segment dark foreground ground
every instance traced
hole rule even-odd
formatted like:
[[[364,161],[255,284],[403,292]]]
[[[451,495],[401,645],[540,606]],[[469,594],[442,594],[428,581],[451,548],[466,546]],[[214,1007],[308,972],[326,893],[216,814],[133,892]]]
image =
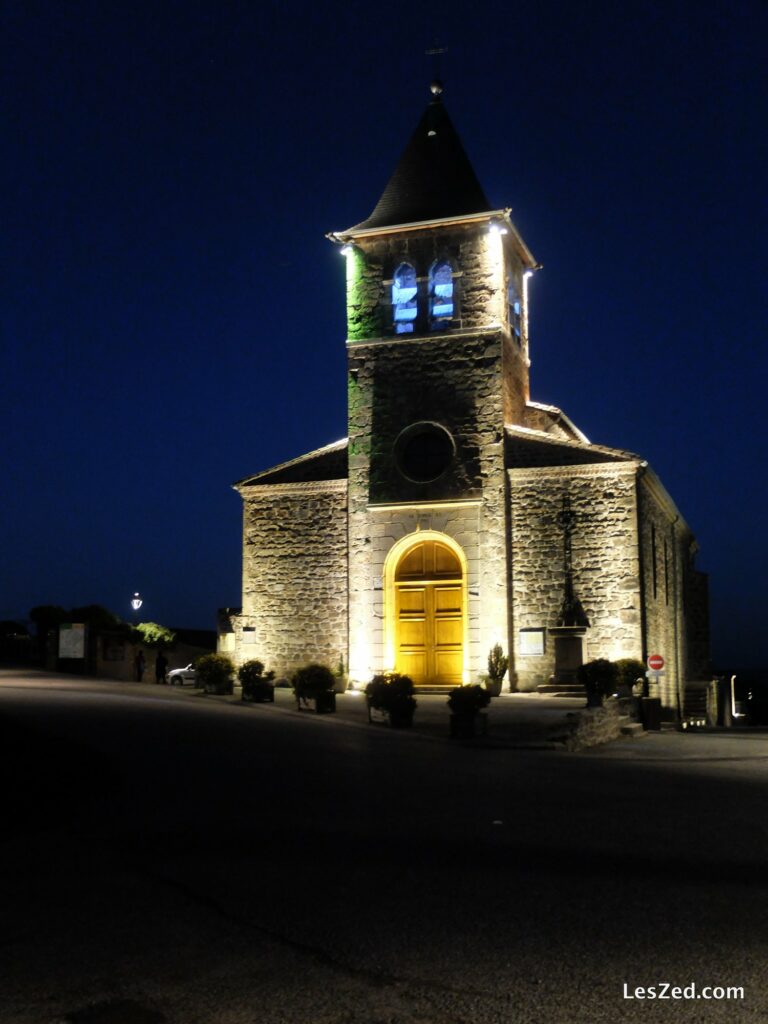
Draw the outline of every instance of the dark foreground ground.
[[[402,734],[339,716],[296,715],[284,706],[244,708],[165,688],[0,673],[0,731],[5,827],[0,849],[0,1021],[4,1024],[278,1024],[483,1024],[487,1022],[768,1021],[768,864],[768,735],[659,735],[578,754],[454,745],[436,735]],[[744,987],[743,999],[624,999],[625,992],[664,984]]]

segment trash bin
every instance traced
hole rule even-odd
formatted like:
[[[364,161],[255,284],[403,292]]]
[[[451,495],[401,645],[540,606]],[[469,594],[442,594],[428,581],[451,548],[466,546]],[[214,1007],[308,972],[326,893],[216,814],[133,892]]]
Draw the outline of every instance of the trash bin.
[[[660,698],[655,698],[645,697],[641,699],[641,714],[643,727],[647,731],[660,731],[661,727],[661,702]]]

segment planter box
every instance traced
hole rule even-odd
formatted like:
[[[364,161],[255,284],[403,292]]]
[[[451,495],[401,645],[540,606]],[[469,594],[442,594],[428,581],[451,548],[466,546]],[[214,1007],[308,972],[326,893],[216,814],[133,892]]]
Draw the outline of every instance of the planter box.
[[[314,704],[314,710],[318,713],[331,713],[336,711],[336,693],[333,691],[327,691],[315,696],[295,694],[296,704],[298,710],[306,710],[311,700]]]
[[[274,686],[268,682],[263,684],[246,688],[244,687],[241,694],[242,701],[247,702],[274,702]]]
[[[370,699],[367,698],[368,721],[372,724],[378,723],[383,724],[387,724],[392,728],[407,728],[412,726],[415,708],[411,708],[401,711],[389,712],[381,709],[375,708],[371,705]]]
[[[318,695],[315,699],[315,711],[318,713],[331,713],[336,711],[336,695],[334,691],[329,691]]]
[[[222,686],[205,686],[203,689],[206,694],[215,695],[233,695],[233,683],[228,685]]]
[[[412,727],[414,714],[414,708],[409,708],[406,710],[395,710],[389,712],[389,723],[391,728],[405,728]]]

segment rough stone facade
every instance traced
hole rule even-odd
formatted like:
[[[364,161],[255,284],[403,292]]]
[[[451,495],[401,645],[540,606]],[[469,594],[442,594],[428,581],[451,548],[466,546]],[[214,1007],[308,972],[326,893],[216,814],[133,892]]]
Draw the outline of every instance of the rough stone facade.
[[[357,585],[356,600],[352,601],[352,579],[350,589],[350,613],[357,611],[357,621],[361,625],[358,633],[351,627],[350,668],[353,678],[364,682],[374,672],[388,667],[384,584],[386,560],[394,545],[408,536],[424,535],[429,530],[453,539],[464,552],[467,564],[468,614],[468,661],[473,677],[481,668],[486,647],[489,617],[482,613],[482,564],[480,538],[482,533],[483,512],[481,500],[462,503],[436,504],[425,503],[414,507],[386,507],[372,508],[365,517],[366,531],[363,542],[365,558],[350,559],[351,572]]]
[[[382,629],[371,631],[371,622],[379,622],[383,563],[387,551],[371,543],[386,524],[390,548],[411,523],[418,523],[435,503],[474,501],[471,549],[473,570],[469,580],[471,642],[465,661],[468,674],[483,671],[485,650],[506,637],[508,619],[506,489],[504,470],[504,424],[507,419],[524,420],[529,375],[522,345],[513,341],[509,329],[507,289],[511,275],[522,293],[522,263],[513,245],[475,226],[401,233],[359,240],[351,259],[356,263],[347,286],[354,299],[348,301],[350,650],[351,673],[361,679],[387,665]],[[395,270],[405,260],[415,267],[420,289],[426,289],[430,265],[437,259],[449,259],[454,267],[454,320],[437,333],[426,330],[395,336],[390,291]],[[435,422],[451,433],[456,453],[447,471],[432,483],[414,482],[405,476],[393,456],[399,435],[415,422]],[[385,512],[391,503],[401,507],[398,513]],[[455,521],[463,524],[464,509]],[[457,535],[467,536],[462,524]]]
[[[670,497],[652,472],[644,471],[639,475],[638,490],[639,519],[641,526],[641,544],[646,654],[659,653],[665,658],[664,675],[660,677],[660,695],[665,706],[681,708],[684,700],[683,689],[685,682],[705,678],[709,668],[707,617],[707,591],[705,579],[695,568],[693,563],[696,547],[692,534]]]
[[[578,465],[513,468],[509,470],[512,597],[513,669],[519,689],[530,690],[547,681],[554,671],[554,646],[546,631],[557,623],[564,592],[563,532],[557,520],[564,496],[568,496],[577,521],[572,541],[575,592],[590,622],[585,639],[585,661],[600,657],[612,660],[625,657],[643,657],[641,591],[635,482],[638,463],[632,461]],[[545,649],[542,655],[525,655],[521,650],[521,630],[545,630]]]
[[[320,483],[305,483],[243,486],[244,510],[243,595],[242,613],[233,619],[235,660],[239,662],[256,657],[282,677],[309,660],[319,660],[334,668],[347,657],[347,554],[346,481],[328,481]]]

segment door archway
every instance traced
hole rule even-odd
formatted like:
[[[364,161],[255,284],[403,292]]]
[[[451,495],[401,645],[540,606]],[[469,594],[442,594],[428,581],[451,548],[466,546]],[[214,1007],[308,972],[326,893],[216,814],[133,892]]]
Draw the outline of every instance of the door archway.
[[[418,687],[442,687],[459,685],[466,680],[467,626],[467,582],[466,559],[460,546],[446,535],[431,531],[422,531],[404,538],[391,549],[385,565],[387,659],[390,667],[411,677]]]

